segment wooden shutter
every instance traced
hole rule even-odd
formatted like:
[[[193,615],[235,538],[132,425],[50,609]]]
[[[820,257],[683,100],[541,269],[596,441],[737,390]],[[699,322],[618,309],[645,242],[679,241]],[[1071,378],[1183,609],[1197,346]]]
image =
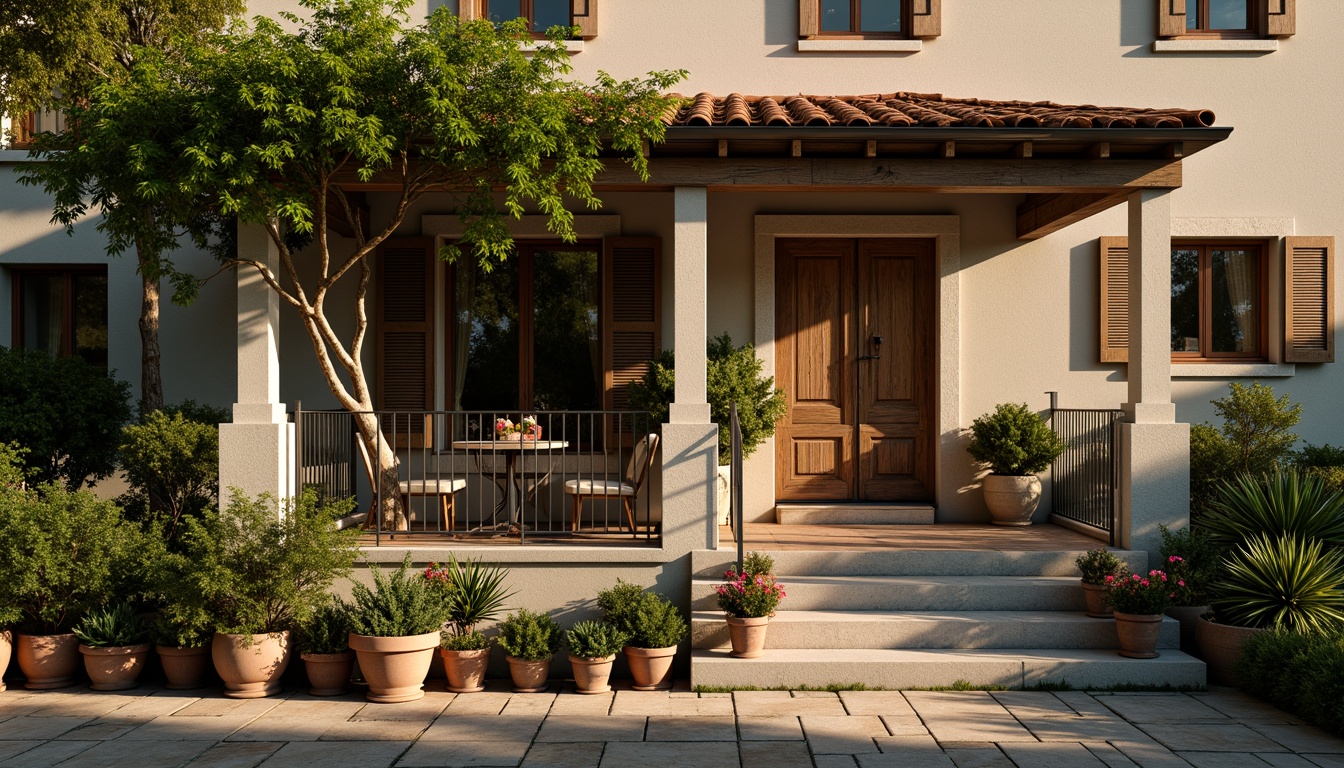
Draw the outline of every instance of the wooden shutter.
[[[1160,37],[1177,37],[1185,34],[1187,29],[1187,0],[1157,0],[1158,8],[1158,33]]]
[[[482,18],[481,7],[481,0],[458,0],[459,4],[459,19],[466,21]]]
[[[1335,243],[1334,237],[1289,237],[1285,239],[1285,325],[1284,362],[1305,363],[1334,362],[1334,273],[1333,262]]]
[[[910,0],[913,4],[911,11],[910,37],[921,39],[937,37],[941,34],[941,0]]]
[[[800,16],[800,36],[804,38],[814,37],[820,34],[820,0],[800,0],[799,12]]]
[[[1129,298],[1128,294],[1129,262],[1127,237],[1100,237],[1100,363],[1128,362],[1129,340]]]
[[[1265,0],[1266,6],[1265,33],[1267,37],[1288,37],[1295,34],[1295,12],[1296,0]]]
[[[429,411],[433,410],[434,278],[434,242],[432,238],[389,238],[379,247],[377,262],[378,291],[377,320],[376,380],[378,409],[394,411]],[[425,447],[425,420],[415,416],[386,422],[386,428],[399,442],[408,434],[410,447]]]
[[[611,410],[629,410],[628,384],[644,377],[649,362],[657,358],[661,350],[661,240],[656,238],[610,237],[604,240],[602,309],[603,313],[604,408]]]
[[[572,24],[580,29],[579,36],[585,40],[595,38],[598,33],[598,0],[571,0]]]

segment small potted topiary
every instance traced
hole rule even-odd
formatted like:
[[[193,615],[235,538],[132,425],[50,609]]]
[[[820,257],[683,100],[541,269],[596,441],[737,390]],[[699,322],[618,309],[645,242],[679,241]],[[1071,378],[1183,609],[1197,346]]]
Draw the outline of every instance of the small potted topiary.
[[[1157,647],[1165,611],[1171,604],[1172,584],[1165,572],[1153,568],[1146,575],[1132,574],[1106,577],[1109,587],[1107,597],[1114,611],[1121,656],[1132,658],[1147,659],[1158,657]]]
[[[430,584],[443,591],[447,609],[448,628],[442,633],[439,654],[444,663],[449,691],[455,693],[479,692],[484,689],[484,680],[490,654],[489,640],[476,628],[479,623],[495,619],[503,609],[504,602],[514,593],[505,590],[504,585],[507,569],[497,566],[486,566],[476,561],[459,562],[451,557],[449,564],[443,568],[433,562],[424,574]]]
[[[606,620],[630,639],[624,650],[634,681],[633,689],[645,691],[670,689],[672,666],[678,645],[687,634],[687,625],[676,607],[661,597],[637,585],[618,579],[616,586],[599,593],[598,605],[604,612]]]
[[[1086,603],[1086,615],[1098,618],[1111,618],[1114,614],[1107,600],[1107,593],[1111,582],[1107,581],[1107,577],[1118,578],[1128,570],[1126,564],[1104,546],[1076,557],[1075,563],[1081,572],[1081,582]]]
[[[1060,437],[1035,413],[1024,404],[999,404],[992,413],[976,419],[971,426],[972,440],[966,449],[976,461],[988,465],[990,473],[983,478],[983,494],[994,525],[1027,526],[1041,499],[1041,483],[1037,474],[1048,468],[1067,447]]]
[[[616,654],[626,645],[629,637],[606,621],[580,621],[565,633],[564,642],[574,674],[577,694],[597,694],[611,691],[609,681]]]
[[[428,674],[447,614],[445,595],[420,573],[411,573],[411,555],[408,551],[400,568],[388,577],[375,563],[370,566],[374,589],[356,581],[352,589],[350,648],[355,651],[363,675],[369,686],[366,698],[374,703],[398,703],[424,698],[423,683]]]
[[[159,616],[152,627],[155,650],[166,679],[165,687],[170,690],[193,690],[205,687],[210,667],[211,642],[214,632],[206,628],[208,620],[201,618],[195,621],[185,620],[184,606],[170,603],[161,608]]]
[[[746,556],[741,573],[731,568],[725,575],[725,582],[716,588],[718,605],[725,613],[729,630],[732,656],[740,658],[757,658],[763,655],[768,624],[780,602],[786,596],[782,585],[778,584],[772,572],[774,560],[766,554],[753,552]]]
[[[107,691],[124,690],[135,687],[150,651],[149,629],[141,618],[137,616],[129,604],[124,603],[90,611],[73,630],[81,642],[79,649],[84,658],[84,665],[93,690]]]
[[[497,642],[506,653],[514,686],[513,691],[519,693],[532,693],[546,691],[550,662],[561,646],[562,630],[548,614],[522,609],[509,615],[498,627],[500,633]]]
[[[310,686],[309,695],[322,697],[343,695],[347,690],[354,662],[354,654],[348,646],[351,625],[348,606],[338,598],[319,607],[300,625],[295,644],[304,663]]]

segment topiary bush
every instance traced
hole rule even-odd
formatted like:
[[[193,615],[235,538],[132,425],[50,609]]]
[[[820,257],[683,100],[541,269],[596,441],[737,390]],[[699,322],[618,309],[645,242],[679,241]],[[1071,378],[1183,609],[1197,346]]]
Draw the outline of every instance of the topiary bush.
[[[1254,635],[1245,641],[1237,668],[1237,675],[1246,691],[1335,734],[1344,736],[1344,631],[1338,629],[1323,633],[1306,635],[1285,631],[1272,631]]]
[[[588,660],[607,658],[621,651],[630,639],[627,635],[606,621],[579,621],[569,630],[565,632],[564,645],[572,656]]]
[[[635,584],[618,579],[615,586],[599,593],[598,606],[604,613],[606,621],[629,638],[627,645],[640,648],[664,648],[676,645],[685,637],[687,630],[686,623],[675,606],[661,597]]]
[[[993,474],[1017,476],[1037,474],[1045,470],[1066,448],[1064,442],[1038,415],[1023,404],[1004,403],[997,406],[993,412],[975,419],[971,427],[972,438],[967,450],[975,461],[988,465]]]
[[[551,659],[560,649],[562,642],[562,632],[559,626],[548,614],[533,612],[526,609],[522,609],[507,616],[505,620],[498,625],[499,633],[497,643],[511,657],[525,661],[545,661]]]

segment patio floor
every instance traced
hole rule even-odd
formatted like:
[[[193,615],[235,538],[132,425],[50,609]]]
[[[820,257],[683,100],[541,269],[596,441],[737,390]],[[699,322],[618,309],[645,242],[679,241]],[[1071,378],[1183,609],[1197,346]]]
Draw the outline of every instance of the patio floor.
[[[817,550],[866,551],[893,550],[1071,551],[1086,551],[1101,546],[1104,542],[1069,529],[1050,524],[1017,527],[959,524],[912,525],[783,525],[771,523],[746,523],[745,528],[745,546],[749,549],[774,550]],[[723,526],[720,530],[720,548],[736,546],[733,531]]]
[[[1231,689],[1200,693],[968,692],[840,692],[639,693],[624,689],[606,695],[582,696],[557,682],[549,693],[511,694],[494,680],[487,692],[460,696],[433,689],[420,701],[393,705],[367,704],[356,694],[324,700],[292,692],[268,699],[230,700],[214,692],[178,692],[146,688],[115,694],[82,690],[0,693],[0,766],[25,766],[170,768],[220,766],[236,768],[399,768],[477,766],[597,768],[718,768],[846,768],[990,766],[1102,768],[1106,766],[1344,766],[1344,741]]]

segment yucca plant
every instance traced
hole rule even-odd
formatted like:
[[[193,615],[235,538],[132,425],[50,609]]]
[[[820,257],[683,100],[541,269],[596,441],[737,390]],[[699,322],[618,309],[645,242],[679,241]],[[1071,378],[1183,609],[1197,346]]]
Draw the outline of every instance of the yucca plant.
[[[571,629],[566,631],[564,637],[564,644],[570,654],[581,659],[599,659],[611,656],[622,650],[629,639],[627,635],[607,622],[590,620],[576,623]]]
[[[1307,541],[1291,536],[1261,534],[1250,538],[1226,559],[1226,570],[1213,602],[1219,621],[1233,625],[1251,627],[1268,627],[1298,632],[1319,632],[1340,625],[1344,619],[1344,559],[1339,552],[1325,549],[1322,541]]]
[[[515,593],[504,588],[504,581],[508,574],[508,569],[498,566],[487,566],[479,561],[468,560],[460,562],[451,557],[449,563],[445,568],[433,563],[425,573],[425,578],[444,589],[451,635],[475,635],[478,623],[495,619],[502,612],[505,602]]]
[[[401,567],[389,577],[375,564],[371,565],[374,589],[357,582],[352,588],[351,631],[360,635],[376,637],[407,637],[440,631],[447,616],[444,596],[419,573],[411,574],[411,556],[408,552]]]
[[[1330,490],[1320,477],[1281,469],[1264,475],[1238,474],[1232,481],[1224,483],[1211,511],[1202,526],[1214,542],[1235,546],[1262,534],[1272,536],[1289,535],[1300,541],[1319,540],[1333,545],[1344,544],[1344,494]]]
[[[92,610],[74,627],[73,632],[85,646],[103,648],[132,646],[147,642],[150,636],[150,629],[142,619],[136,615],[130,605],[124,604]]]

